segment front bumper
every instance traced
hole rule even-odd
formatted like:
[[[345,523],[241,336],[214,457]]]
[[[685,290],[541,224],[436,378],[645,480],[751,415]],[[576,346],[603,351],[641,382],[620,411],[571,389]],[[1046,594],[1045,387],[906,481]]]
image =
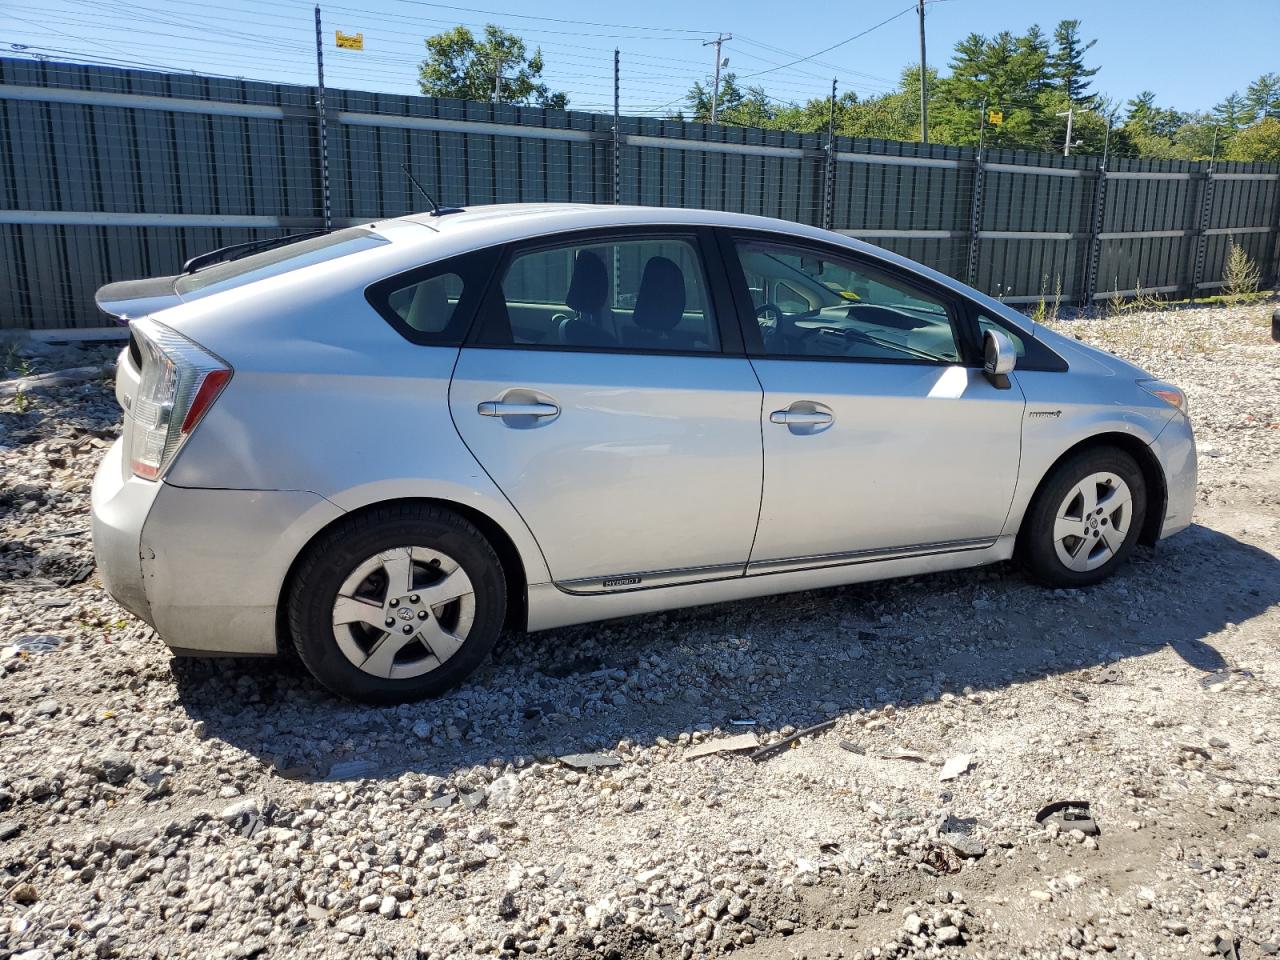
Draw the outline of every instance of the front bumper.
[[[107,456],[95,479],[93,498],[94,541],[100,575],[109,592],[123,606],[152,625],[167,645],[186,654],[271,655],[277,653],[277,611],[282,588],[293,561],[313,535],[344,512],[323,497],[304,491],[254,491],[186,488],[130,477],[122,481],[119,443]]]
[[[1165,475],[1167,497],[1165,513],[1159,535],[1163,539],[1184,530],[1191,524],[1196,497],[1197,475],[1197,458],[1194,438],[1189,418],[1176,413],[1150,446],[1158,459]]]

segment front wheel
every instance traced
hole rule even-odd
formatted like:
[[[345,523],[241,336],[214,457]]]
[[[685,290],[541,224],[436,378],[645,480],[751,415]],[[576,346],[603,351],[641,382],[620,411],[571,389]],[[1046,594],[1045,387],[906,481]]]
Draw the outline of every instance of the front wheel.
[[[1110,575],[1129,555],[1145,520],[1147,495],[1142,471],[1130,455],[1114,447],[1082,451],[1059,464],[1038,493],[1025,520],[1019,545],[1022,560],[1033,577],[1048,586],[1071,588],[1093,585]]]
[[[344,697],[380,704],[400,703],[438,695],[455,686],[479,666],[495,642],[505,618],[506,590],[501,565],[492,547],[473,525],[450,511],[423,503],[382,507],[341,522],[310,546],[292,581],[288,601],[288,618],[295,646],[304,664],[324,686]]]

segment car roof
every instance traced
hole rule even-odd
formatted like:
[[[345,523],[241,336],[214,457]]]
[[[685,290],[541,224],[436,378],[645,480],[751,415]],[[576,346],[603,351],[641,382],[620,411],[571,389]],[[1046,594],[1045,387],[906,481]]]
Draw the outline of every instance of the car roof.
[[[796,239],[804,238],[837,244],[915,271],[933,274],[928,268],[850,236],[793,221],[748,214],[692,208],[576,203],[516,203],[472,206],[438,214],[424,212],[362,225],[376,231],[390,233],[387,228],[390,224],[404,225],[394,232],[395,243],[381,254],[385,262],[419,255],[437,259],[505,243],[584,230],[645,226],[710,227],[765,231]],[[403,229],[411,224],[428,229],[423,230]],[[938,274],[936,278],[948,284],[955,282]]]
[[[574,203],[515,203],[473,206],[437,215],[430,212],[412,214],[398,219],[429,227],[441,237],[466,243],[483,235],[486,243],[535,237],[546,234],[598,228],[645,225],[712,226],[757,229],[847,242],[847,238],[792,221],[745,214],[701,209]]]

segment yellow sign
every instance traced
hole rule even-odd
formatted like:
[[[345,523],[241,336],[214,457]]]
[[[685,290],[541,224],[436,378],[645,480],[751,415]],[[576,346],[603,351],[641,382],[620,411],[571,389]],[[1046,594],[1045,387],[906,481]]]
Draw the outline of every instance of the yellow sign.
[[[1002,125],[1004,120],[1003,112],[998,110],[989,110],[988,117],[989,122],[993,125]]]
[[[362,33],[352,34],[346,34],[340,31],[335,31],[336,46],[343,49],[360,50],[364,50],[364,41]]]

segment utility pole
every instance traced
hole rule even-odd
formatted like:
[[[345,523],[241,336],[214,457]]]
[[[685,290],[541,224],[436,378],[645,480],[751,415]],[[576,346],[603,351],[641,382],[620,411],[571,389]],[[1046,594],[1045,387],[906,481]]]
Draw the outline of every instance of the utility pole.
[[[1067,116],[1067,122],[1066,133],[1063,152],[1064,157],[1070,157],[1070,149],[1072,142],[1074,106],[1072,106],[1065,112],[1056,114],[1057,117]]]
[[[501,75],[503,63],[500,57],[497,61],[495,69],[495,79],[493,101],[495,103],[499,102],[501,93]]]
[[[925,0],[917,0],[917,9],[919,21],[920,65],[920,116],[921,142],[925,144],[929,143],[928,132],[926,40],[925,25]]]
[[[316,40],[317,78],[317,99],[316,104],[319,122],[321,170],[322,178],[323,222],[325,231],[332,228],[329,170],[328,166],[326,100],[323,66],[323,49],[321,11],[318,3],[314,9]]]
[[[716,40],[703,41],[703,46],[713,45],[715,52],[715,68],[710,122],[714,125],[717,121],[718,109],[718,93],[720,82],[720,75],[722,63],[721,58],[721,47],[723,43],[733,39],[732,34],[718,34]]]

